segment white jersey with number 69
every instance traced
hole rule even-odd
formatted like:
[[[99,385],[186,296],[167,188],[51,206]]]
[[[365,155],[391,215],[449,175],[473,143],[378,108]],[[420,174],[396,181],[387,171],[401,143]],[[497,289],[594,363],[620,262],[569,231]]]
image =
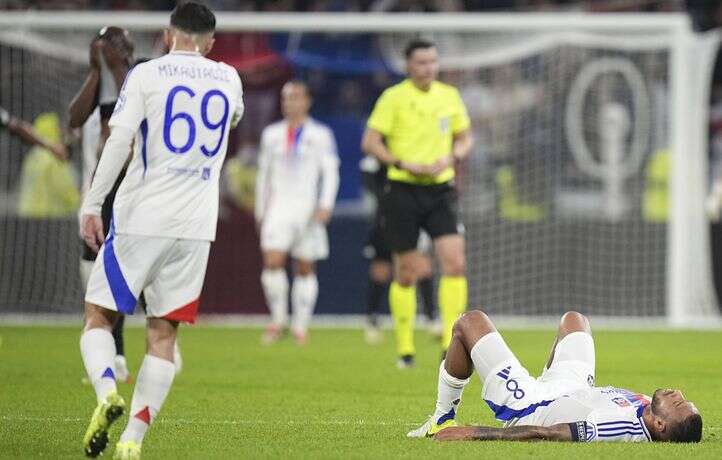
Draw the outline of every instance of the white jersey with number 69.
[[[114,113],[109,123],[111,127],[123,127],[138,132],[132,158],[114,204],[113,219],[115,233],[186,239],[215,240],[219,194],[219,179],[227,148],[229,130],[238,123],[243,113],[242,86],[237,71],[226,64],[209,60],[197,53],[187,52],[172,52],[164,56],[135,66],[127,77],[118,99]]]

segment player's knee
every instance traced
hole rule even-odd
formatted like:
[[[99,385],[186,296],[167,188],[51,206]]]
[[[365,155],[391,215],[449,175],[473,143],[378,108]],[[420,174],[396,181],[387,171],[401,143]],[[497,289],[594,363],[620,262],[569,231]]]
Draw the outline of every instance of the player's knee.
[[[264,266],[265,269],[273,270],[284,269],[286,265],[286,254],[282,252],[278,251],[268,251],[263,254]]]
[[[375,261],[371,263],[369,270],[370,276],[373,281],[380,283],[386,283],[390,280],[391,276],[391,268],[389,262],[379,262]]]
[[[173,355],[177,332],[177,323],[172,322],[156,318],[149,318],[147,332],[147,353],[154,356],[173,362]]]
[[[462,315],[455,323],[453,329],[453,335],[458,336],[467,337],[485,335],[496,330],[489,317],[485,313],[480,310],[469,310]]]
[[[560,326],[559,328],[560,336],[564,336],[576,332],[586,332],[591,334],[591,327],[588,318],[584,315],[575,311],[567,311],[562,317],[560,321]]]
[[[464,257],[461,255],[448,258],[445,262],[443,267],[444,275],[456,277],[460,276],[464,276],[466,272],[466,262]]]
[[[315,274],[315,267],[313,262],[305,261],[298,261],[296,265],[296,274],[300,276],[307,276]]]
[[[395,281],[403,286],[410,286],[416,283],[416,271],[414,266],[410,263],[400,263],[396,271]]]
[[[84,330],[96,329],[97,328],[103,329],[111,331],[118,317],[118,313],[114,311],[100,307],[96,305],[86,302],[85,307],[85,323]]]

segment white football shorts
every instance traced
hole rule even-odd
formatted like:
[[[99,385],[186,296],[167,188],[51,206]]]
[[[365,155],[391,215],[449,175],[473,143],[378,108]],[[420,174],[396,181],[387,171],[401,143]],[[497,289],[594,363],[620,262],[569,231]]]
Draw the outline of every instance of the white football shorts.
[[[273,250],[289,253],[293,258],[312,261],[326,259],[329,253],[329,246],[327,233],[325,225],[313,219],[297,219],[290,213],[273,212],[268,214],[263,220],[261,228],[261,250],[266,251]]]
[[[508,425],[519,423],[528,424],[537,415],[541,415],[545,407],[558,398],[578,390],[594,386],[595,366],[595,350],[592,336],[583,332],[575,332],[564,337],[556,346],[553,362],[549,368],[545,368],[538,378],[533,377],[515,356],[498,333],[489,334],[483,337],[474,348],[474,356],[483,356],[485,373],[482,377],[484,383],[482,394],[483,399],[494,413],[496,419],[504,422]]]
[[[144,294],[147,316],[194,324],[197,315],[199,300],[205,276],[210,246],[210,241],[181,239],[124,234],[115,234],[111,232],[99,252],[90,276],[86,292],[85,301],[126,314],[133,314],[140,295]]]

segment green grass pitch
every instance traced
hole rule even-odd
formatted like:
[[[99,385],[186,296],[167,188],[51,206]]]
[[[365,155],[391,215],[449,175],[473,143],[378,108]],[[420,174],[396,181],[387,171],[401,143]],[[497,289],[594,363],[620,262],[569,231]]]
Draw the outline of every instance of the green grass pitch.
[[[424,421],[434,406],[439,347],[423,332],[417,334],[418,364],[414,370],[400,371],[395,368],[391,333],[387,331],[384,344],[374,347],[365,344],[360,330],[325,329],[312,331],[310,345],[300,349],[288,341],[267,348],[259,345],[260,330],[196,326],[180,330],[185,369],[176,379],[169,398],[143,444],[144,459],[264,458],[519,458],[722,458],[722,332],[596,332],[597,384],[623,387],[647,393],[660,386],[680,387],[700,408],[705,422],[703,442],[699,445],[564,444],[552,443],[438,443],[431,440],[407,440],[404,433]],[[0,327],[0,458],[82,458],[81,438],[94,405],[93,389],[80,383],[83,373],[78,348],[79,328]],[[502,331],[511,347],[532,372],[540,371],[553,338],[553,331]],[[462,423],[495,424],[480,397],[480,384],[475,376],[466,391],[458,420]],[[127,354],[131,368],[136,372],[143,353],[143,331],[132,327],[126,332]],[[109,457],[126,417],[114,426],[105,458]],[[121,383],[120,390],[130,404],[132,387]]]

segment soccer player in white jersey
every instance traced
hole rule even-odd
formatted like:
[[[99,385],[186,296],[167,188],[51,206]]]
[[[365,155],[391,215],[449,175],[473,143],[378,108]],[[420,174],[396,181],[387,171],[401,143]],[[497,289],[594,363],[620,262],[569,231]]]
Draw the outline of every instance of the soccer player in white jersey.
[[[677,390],[657,389],[652,397],[616,387],[595,387],[595,349],[588,318],[576,312],[568,312],[563,316],[547,363],[540,377],[533,378],[511,351],[486,314],[478,310],[465,313],[454,325],[452,341],[439,372],[437,403],[432,417],[419,428],[408,433],[409,437],[435,436],[436,440],[497,440],[526,441],[541,440],[595,442],[619,441],[634,442],[661,441],[684,442],[700,442],[702,434],[702,419],[696,407]],[[482,396],[499,421],[505,422],[505,428],[483,427],[457,427],[454,419],[465,387],[474,369],[478,372],[483,386]]]
[[[289,283],[285,269],[289,253],[296,262],[291,295],[293,315],[290,327],[297,344],[307,343],[307,331],[318,296],[318,283],[315,271],[315,261],[327,258],[329,253],[326,225],[330,219],[339,185],[339,163],[334,136],[329,128],[309,116],[311,98],[307,85],[299,80],[285,83],[281,93],[281,102],[284,119],[266,127],[262,133],[256,189],[255,216],[259,226],[264,265],[261,281],[271,314],[271,321],[263,337],[264,343],[272,343],[280,338],[288,322],[288,299]]]
[[[204,6],[193,2],[180,4],[171,14],[170,28],[163,33],[170,54],[135,66],[126,78],[110,121],[111,133],[105,145],[93,182],[82,206],[82,234],[87,244],[96,249],[101,245],[86,291],[85,327],[79,344],[87,373],[95,389],[98,402],[83,441],[86,456],[98,456],[107,445],[109,425],[125,411],[125,403],[118,393],[112,369],[115,352],[111,330],[119,314],[132,314],[141,292],[146,300],[147,332],[147,352],[138,373],[127,425],[116,446],[115,458],[130,459],[139,458],[143,437],[160,410],[174,379],[173,351],[178,323],[195,321],[211,242],[216,236],[220,172],[226,152],[229,131],[239,120],[243,111],[241,80],[233,67],[204,58],[214,43],[215,16]],[[115,199],[110,233],[104,238],[100,212],[103,201],[126,162],[135,138],[133,155]]]

